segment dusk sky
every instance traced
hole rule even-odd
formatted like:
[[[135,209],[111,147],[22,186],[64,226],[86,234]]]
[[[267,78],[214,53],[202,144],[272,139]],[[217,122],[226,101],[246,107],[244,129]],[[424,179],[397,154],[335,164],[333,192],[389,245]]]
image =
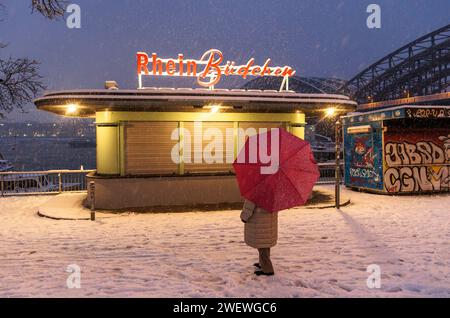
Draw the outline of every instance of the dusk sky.
[[[449,23],[450,0],[339,0],[247,1],[229,0],[225,1],[177,0],[130,0],[126,1],[86,0],[68,1],[81,5],[81,29],[68,29],[64,20],[49,21],[37,13],[31,15],[30,0],[0,0],[6,7],[1,15],[0,30],[0,42],[9,44],[7,48],[0,50],[0,59],[26,57],[35,58],[41,62],[40,71],[49,90],[88,88],[102,88],[105,80],[116,80],[121,88],[133,89],[137,87],[137,77],[135,73],[135,55],[137,51],[156,52],[163,57],[175,57],[181,52],[188,58],[199,58],[207,49],[216,48],[222,51],[226,59],[244,62],[254,56],[257,62],[262,63],[270,57],[275,65],[292,65],[300,76],[334,77],[349,79],[367,66],[403,45],[425,34]],[[382,11],[382,29],[368,29],[366,25],[366,7],[372,3],[380,4]],[[9,113],[10,120],[60,120],[56,117],[42,113],[38,115],[31,104],[28,115]],[[154,78],[149,84],[153,86],[195,86],[195,80],[169,82]],[[243,84],[226,78],[219,86],[229,88]]]

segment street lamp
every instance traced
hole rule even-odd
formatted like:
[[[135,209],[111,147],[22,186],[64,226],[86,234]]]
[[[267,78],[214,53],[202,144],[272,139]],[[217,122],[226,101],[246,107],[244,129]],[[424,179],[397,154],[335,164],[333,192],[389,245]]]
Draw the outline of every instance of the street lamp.
[[[70,104],[66,106],[66,114],[69,115],[76,113],[78,109],[78,105],[74,104]]]
[[[340,188],[341,176],[340,165],[341,143],[341,138],[342,124],[340,120],[340,119],[339,115],[336,123],[335,126],[335,152],[336,150],[335,159],[335,203],[336,209],[340,209]]]
[[[336,113],[336,108],[332,107],[328,108],[325,111],[325,117],[334,117]]]

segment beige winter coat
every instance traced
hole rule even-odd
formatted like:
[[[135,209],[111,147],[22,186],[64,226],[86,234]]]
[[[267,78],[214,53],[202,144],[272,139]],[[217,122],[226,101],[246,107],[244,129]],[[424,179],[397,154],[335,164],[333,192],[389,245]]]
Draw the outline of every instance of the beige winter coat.
[[[258,249],[261,248],[269,248],[276,245],[278,236],[278,212],[271,213],[261,208],[257,207],[250,201],[246,200],[241,214],[241,218],[245,223],[244,233],[245,243],[251,247]]]

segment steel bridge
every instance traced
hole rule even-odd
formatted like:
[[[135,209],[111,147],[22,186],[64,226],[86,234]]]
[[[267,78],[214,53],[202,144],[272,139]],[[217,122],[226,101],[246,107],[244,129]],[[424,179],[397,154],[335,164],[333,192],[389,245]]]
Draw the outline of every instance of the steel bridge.
[[[305,77],[304,77],[294,76],[289,79],[289,89],[293,91],[301,93],[314,94],[338,94],[339,88],[343,86],[346,82],[345,80],[334,78]],[[278,90],[281,85],[282,79],[275,77],[259,77],[248,82],[242,87],[243,89],[274,90]]]
[[[414,97],[446,92],[450,86],[450,24],[413,41],[378,61],[361,72],[345,84],[339,90],[340,92],[350,96],[360,104]]]

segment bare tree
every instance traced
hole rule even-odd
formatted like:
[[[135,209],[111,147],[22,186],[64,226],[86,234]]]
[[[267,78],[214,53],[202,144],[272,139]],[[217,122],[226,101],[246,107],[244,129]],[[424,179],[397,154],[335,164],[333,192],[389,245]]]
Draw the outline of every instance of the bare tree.
[[[41,81],[41,77],[38,73],[38,67],[39,63],[37,61],[28,59],[11,59],[11,58],[5,61],[0,60],[0,73],[2,78],[0,78],[0,110],[11,111],[15,107],[21,109],[24,105],[32,100],[41,90],[45,88]]]
[[[50,19],[57,19],[63,16],[64,16],[65,10],[67,3],[67,1],[63,0],[32,0],[32,12],[37,11],[43,15],[44,16]]]
[[[36,60],[25,58],[16,59],[10,58],[6,60],[0,59],[0,118],[3,116],[1,111],[9,112],[14,109],[17,108],[23,111],[23,106],[32,101],[45,87],[42,82],[42,78],[39,74],[39,64]],[[49,19],[54,20],[64,16],[65,8],[67,4],[65,0],[31,0],[32,13],[36,11]],[[5,7],[0,2],[0,13]],[[0,42],[0,49],[7,46]]]

